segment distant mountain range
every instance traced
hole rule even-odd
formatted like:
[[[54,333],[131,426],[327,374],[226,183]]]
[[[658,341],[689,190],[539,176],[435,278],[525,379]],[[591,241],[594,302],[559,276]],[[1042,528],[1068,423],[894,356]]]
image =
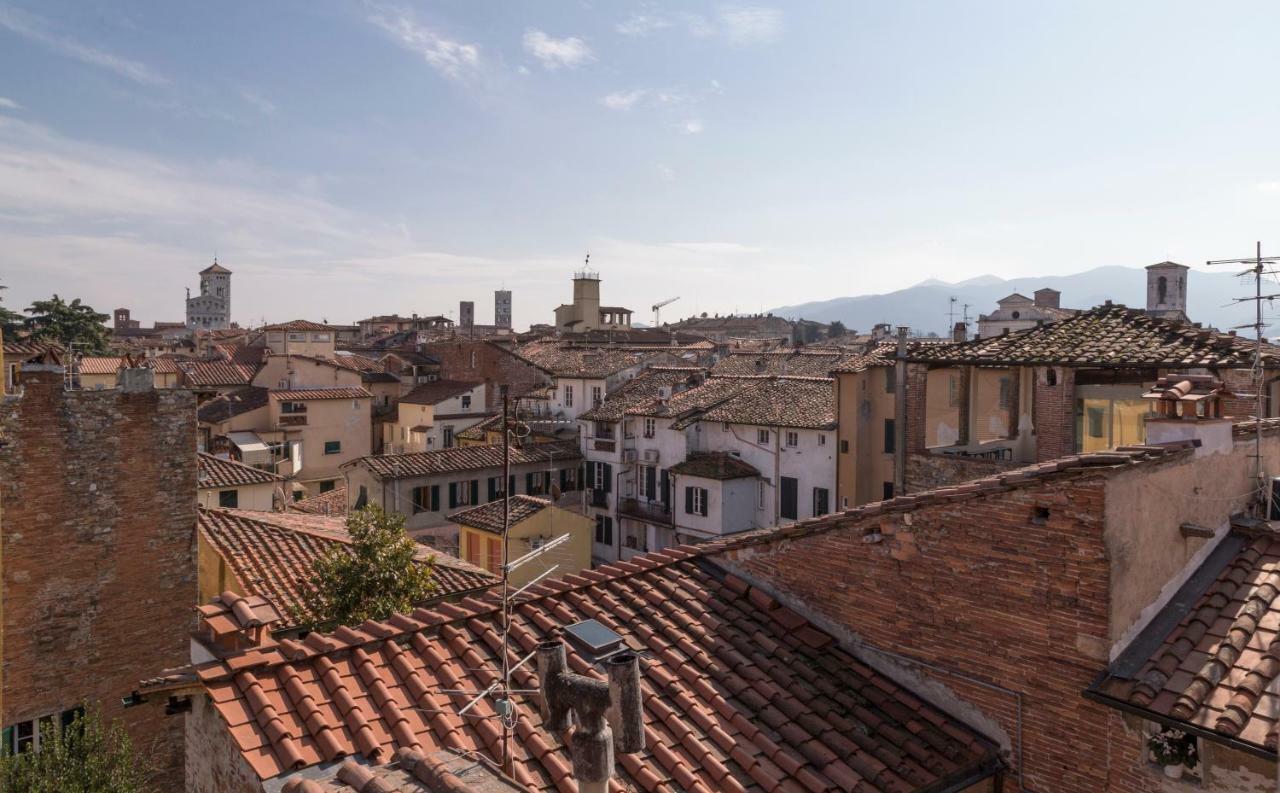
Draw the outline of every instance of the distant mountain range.
[[[1061,291],[1061,307],[1087,309],[1109,300],[1136,308],[1146,308],[1146,271],[1140,268],[1107,266],[1071,275],[1002,279],[988,274],[952,284],[931,278],[914,286],[891,293],[845,297],[775,308],[770,312],[780,316],[827,322],[839,320],[849,329],[866,333],[877,322],[911,326],[913,333],[948,335],[948,298],[956,297],[955,318],[959,321],[963,304],[967,303],[972,333],[978,316],[996,310],[996,301],[1016,292],[1031,298],[1037,289],[1050,287]],[[1232,273],[1190,270],[1188,277],[1188,314],[1193,321],[1224,330],[1253,321],[1252,304],[1230,306],[1233,298],[1253,292],[1252,279],[1239,279]],[[1264,302],[1264,317],[1274,313]],[[1267,329],[1268,334],[1276,333],[1275,327]]]

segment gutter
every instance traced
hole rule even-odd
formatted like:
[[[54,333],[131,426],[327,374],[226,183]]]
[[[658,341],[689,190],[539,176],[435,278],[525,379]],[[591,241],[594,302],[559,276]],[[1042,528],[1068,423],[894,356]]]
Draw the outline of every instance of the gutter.
[[[1160,724],[1161,726],[1173,728],[1195,736],[1268,761],[1275,762],[1280,758],[1277,753],[1234,737],[1223,735],[1190,722],[1177,719],[1116,698],[1097,690],[1097,686],[1109,675],[1104,671],[1090,688],[1084,690],[1081,695],[1087,700]]]

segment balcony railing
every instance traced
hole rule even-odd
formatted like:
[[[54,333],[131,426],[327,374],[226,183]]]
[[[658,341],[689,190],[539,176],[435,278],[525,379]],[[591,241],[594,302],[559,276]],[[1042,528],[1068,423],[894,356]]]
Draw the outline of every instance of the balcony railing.
[[[671,507],[660,502],[651,502],[633,498],[626,498],[621,501],[618,511],[619,515],[659,524],[667,525],[671,523]]]
[[[593,447],[595,451],[611,453],[615,452],[617,444],[615,440],[603,440],[598,438],[593,441]]]
[[[307,425],[307,417],[305,413],[302,414],[282,414],[279,418],[279,425],[287,427],[301,427]]]

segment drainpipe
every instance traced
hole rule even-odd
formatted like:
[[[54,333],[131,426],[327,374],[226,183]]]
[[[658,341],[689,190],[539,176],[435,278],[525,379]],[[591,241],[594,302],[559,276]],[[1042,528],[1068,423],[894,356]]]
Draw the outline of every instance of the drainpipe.
[[[897,326],[897,344],[895,370],[895,445],[894,468],[894,495],[901,495],[905,493],[907,419],[906,398],[906,376],[907,326]]]
[[[780,428],[775,426],[772,430],[774,435],[774,481],[775,485],[774,492],[774,526],[780,524],[780,495],[781,489],[780,466]],[[797,490],[797,503],[799,495]]]
[[[633,468],[622,469],[620,464],[620,470],[615,476],[615,485],[613,489],[614,508],[612,517],[614,518],[615,524],[614,528],[616,549],[615,554],[618,561],[622,560],[621,524],[618,504],[621,497],[621,491],[620,486],[621,478],[626,474],[631,472]]]

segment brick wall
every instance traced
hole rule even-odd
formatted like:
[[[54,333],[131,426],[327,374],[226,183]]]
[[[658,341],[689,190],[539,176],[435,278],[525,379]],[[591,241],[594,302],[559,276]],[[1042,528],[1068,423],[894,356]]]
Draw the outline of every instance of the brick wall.
[[[178,789],[182,781],[183,719],[164,715],[162,705],[149,704],[124,710],[119,702],[143,679],[189,661],[188,636],[194,625],[197,579],[194,537],[196,520],[195,399],[189,391],[168,389],[126,394],[117,390],[64,392],[59,373],[34,372],[24,376],[25,395],[0,402],[0,477],[3,607],[3,723],[7,725],[71,708],[82,701],[100,701],[106,719],[123,718],[137,749],[150,755],[161,769],[160,789]]]
[[[1019,463],[1003,462],[941,455],[926,453],[909,455],[907,459],[906,481],[908,493],[914,493],[959,483],[996,474],[1023,465]]]
[[[925,364],[907,364],[906,379],[906,452],[910,454],[923,453],[926,448],[926,402],[928,369]]]
[[[263,785],[236,745],[225,722],[205,696],[192,696],[192,711],[186,715],[187,733],[185,793],[261,793]]]
[[[1046,461],[1075,453],[1075,381],[1074,370],[1068,367],[1037,367],[1034,372],[1033,401],[1033,421],[1036,437],[1036,461]],[[1056,378],[1056,384],[1049,384],[1050,371]]]
[[[512,395],[518,395],[550,382],[550,377],[543,371],[496,345],[483,341],[456,340],[426,344],[422,349],[424,353],[435,357],[441,362],[441,378],[486,383],[486,406],[491,410],[501,410],[501,401],[498,386],[504,384],[510,386]],[[473,351],[476,365],[471,365]]]
[[[1013,695],[965,680],[966,676],[1021,693],[1024,768],[1028,789],[1085,793],[1108,789],[1106,721],[1111,711],[1080,696],[1107,662],[1109,573],[1103,534],[1105,480],[1097,476],[1081,476],[1033,485],[1004,493],[920,506],[910,512],[864,518],[818,534],[799,535],[718,556],[724,566],[776,593],[781,601],[844,631],[848,640],[908,656],[951,671],[945,674],[903,664],[932,683],[930,700],[959,716],[975,707],[1003,734],[990,736],[1011,747],[1010,763],[1017,765],[1017,710]],[[1035,507],[1050,508],[1044,523],[1033,522]]]
[[[1255,393],[1254,387],[1250,370],[1244,369],[1225,369],[1217,372],[1230,392],[1246,396],[1242,398],[1227,399],[1221,400],[1223,415],[1244,419],[1255,414],[1256,410],[1256,403],[1254,398],[1247,396]],[[1275,372],[1267,372],[1267,380],[1274,376]],[[1264,412],[1268,408],[1264,403]]]

